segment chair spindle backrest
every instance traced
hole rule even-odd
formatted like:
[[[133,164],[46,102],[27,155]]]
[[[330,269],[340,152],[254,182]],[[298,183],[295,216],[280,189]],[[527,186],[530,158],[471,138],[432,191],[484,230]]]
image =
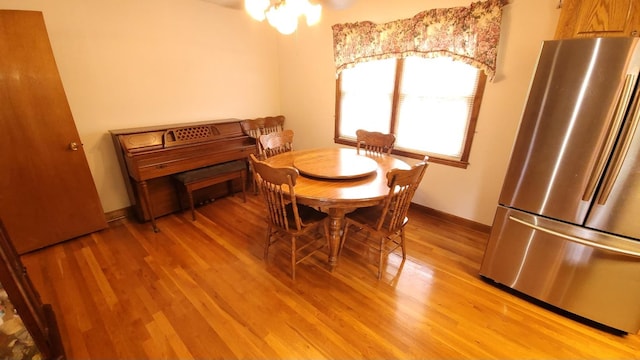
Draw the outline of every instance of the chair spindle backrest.
[[[286,152],[293,150],[293,140],[294,132],[291,130],[286,130],[282,131],[274,132],[260,136],[259,141],[263,150],[263,153],[266,158]]]
[[[263,150],[259,141],[258,140],[261,135],[284,130],[284,125],[285,117],[281,115],[280,116],[276,116],[252,119],[243,120],[240,122],[243,132],[252,138],[256,139],[256,152],[259,157],[263,158]]]
[[[267,117],[263,118],[263,121],[261,135],[282,131],[284,130],[284,116],[277,116],[273,117]]]
[[[427,161],[429,157],[425,157],[424,160],[412,166],[410,170],[394,169],[387,172],[387,183],[389,187],[389,193],[383,204],[383,209],[380,217],[376,225],[377,230],[381,230],[384,227],[387,231],[392,232],[400,229],[405,222],[410,205],[415,192],[421,181],[428,165]]]
[[[379,155],[384,154],[391,154],[396,139],[394,134],[384,134],[380,132],[373,132],[360,129],[356,131],[357,151],[359,154],[361,149],[364,150],[365,154]]]
[[[294,188],[299,174],[298,170],[292,167],[274,167],[257,159],[252,153],[250,156],[259,190],[261,192],[268,210],[268,217],[271,224],[282,229],[288,230],[292,229],[301,230],[302,226],[298,211]],[[294,222],[293,224],[289,223],[291,218]]]

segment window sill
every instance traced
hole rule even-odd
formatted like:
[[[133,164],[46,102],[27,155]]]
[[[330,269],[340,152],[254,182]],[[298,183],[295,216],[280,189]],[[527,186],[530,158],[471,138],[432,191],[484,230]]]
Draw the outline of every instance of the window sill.
[[[447,159],[434,156],[429,156],[429,162],[460,168],[466,169],[468,167],[469,163],[465,161]],[[393,149],[392,152],[393,155],[416,159],[423,159],[425,155],[397,149]],[[349,146],[356,147],[356,143],[355,140],[340,138],[335,138],[334,141],[336,144],[340,144]]]

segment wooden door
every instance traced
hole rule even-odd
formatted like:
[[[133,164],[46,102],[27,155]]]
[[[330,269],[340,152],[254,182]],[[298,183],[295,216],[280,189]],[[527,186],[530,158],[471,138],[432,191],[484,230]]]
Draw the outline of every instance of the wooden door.
[[[0,10],[0,214],[17,250],[20,254],[105,228],[106,220],[71,113],[57,68],[41,11],[25,11]]]

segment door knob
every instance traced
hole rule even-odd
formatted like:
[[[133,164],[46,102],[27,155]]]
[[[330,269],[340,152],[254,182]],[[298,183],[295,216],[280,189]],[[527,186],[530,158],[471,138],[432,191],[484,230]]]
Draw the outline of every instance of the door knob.
[[[73,151],[77,151],[79,148],[77,143],[75,142],[71,142],[69,145],[69,149]]]

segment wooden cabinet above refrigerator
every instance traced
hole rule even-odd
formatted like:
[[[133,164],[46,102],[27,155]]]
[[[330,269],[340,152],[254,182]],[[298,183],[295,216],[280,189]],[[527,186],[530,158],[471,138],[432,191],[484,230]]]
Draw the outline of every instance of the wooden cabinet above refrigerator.
[[[640,1],[636,0],[563,0],[561,13],[556,30],[555,39],[561,39],[583,37],[615,37],[636,36],[640,36]]]

